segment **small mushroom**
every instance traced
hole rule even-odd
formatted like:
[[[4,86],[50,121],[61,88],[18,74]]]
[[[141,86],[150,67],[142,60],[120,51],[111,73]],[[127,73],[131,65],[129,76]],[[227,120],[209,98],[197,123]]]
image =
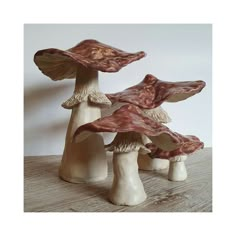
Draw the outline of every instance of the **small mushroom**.
[[[175,137],[174,141],[171,136],[167,134],[160,136],[154,137],[150,137],[153,143],[154,144],[147,144],[146,147],[153,151],[149,154],[152,159],[156,157],[170,160],[170,165],[168,175],[168,179],[172,181],[184,181],[187,177],[187,172],[185,164],[185,161],[189,155],[200,149],[204,147],[204,144],[196,136],[190,135],[185,136],[174,132]]]
[[[101,117],[101,107],[111,105],[111,103],[104,93],[99,92],[98,79],[98,71],[107,72],[117,72],[122,68],[130,63],[145,57],[145,52],[128,53],[101,43],[95,40],[84,40],[74,47],[67,50],[63,50],[52,48],[41,50],[36,53],[34,57],[34,61],[43,74],[55,81],[66,79],[76,78],[75,87],[73,95],[61,105],[67,109],[72,109],[72,112],[66,135],[65,146],[59,173],[60,177],[67,181],[76,183],[82,181],[95,181],[103,179],[107,176],[107,162],[104,147],[103,139],[101,134],[95,134],[81,143],[71,143],[74,132],[79,126],[97,119]]]
[[[106,94],[113,104],[122,103],[126,103],[133,104],[140,107],[147,116],[154,120],[158,122],[165,123],[169,123],[171,120],[167,113],[160,105],[164,102],[177,102],[188,98],[200,92],[205,86],[205,82],[201,81],[172,82],[167,82],[159,80],[154,75],[149,74],[145,76],[142,82],[138,84],[124,90],[124,91],[112,94]],[[138,160],[139,168],[143,170],[159,170],[168,168],[169,164],[169,160],[163,160],[159,158],[151,159],[146,155],[141,155],[140,153]],[[149,142],[145,139],[147,144]]]
[[[171,120],[167,113],[160,105],[164,102],[177,102],[188,98],[198,93],[203,89],[205,85],[205,81],[197,81],[175,82],[168,82],[162,81],[150,74],[147,74],[141,83],[126,89],[124,91],[112,94],[106,94],[107,97],[112,101],[113,105],[120,103],[126,103],[133,104],[141,108],[146,115],[152,119],[158,122],[165,123],[169,123]],[[138,162],[140,169],[145,170],[159,170],[168,168],[169,165],[169,161],[156,158],[152,160],[146,155],[139,155]],[[147,138],[145,142],[148,142]]]
[[[144,115],[141,109],[133,105],[124,105],[113,113],[111,116],[104,117],[90,123],[80,126],[76,131],[74,135],[74,142],[81,141],[89,136],[92,132],[118,132],[111,144],[106,145],[107,150],[113,151],[113,168],[114,176],[109,198],[114,204],[121,205],[136,205],[144,201],[146,197],[143,186],[138,174],[138,163],[137,165],[138,152],[144,154],[151,151],[146,147],[143,139],[143,135],[150,136],[161,136],[166,134],[173,135],[173,140],[178,138],[165,126],[155,121]]]

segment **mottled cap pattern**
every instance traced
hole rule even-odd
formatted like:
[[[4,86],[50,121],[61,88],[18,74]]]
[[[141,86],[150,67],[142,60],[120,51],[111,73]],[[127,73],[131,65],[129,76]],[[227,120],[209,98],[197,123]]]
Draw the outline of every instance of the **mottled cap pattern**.
[[[148,109],[152,109],[159,106],[164,102],[177,102],[188,98],[200,92],[205,86],[205,82],[200,80],[196,81],[174,82],[170,82],[162,81],[158,79],[154,76],[150,74],[145,76],[142,82],[125,90],[121,92],[110,94],[106,94],[106,95],[112,103],[121,102],[133,104],[142,108]]]
[[[99,42],[95,40],[84,40],[74,47],[67,50],[63,50],[52,48],[41,50],[36,53],[34,57],[34,62],[42,72],[44,74],[48,76],[53,80],[60,80],[68,78],[75,78],[78,65],[95,70],[105,72],[116,72],[125,66],[144,57],[145,53],[142,51],[135,53],[130,53],[120,50]]]
[[[198,137],[191,135],[182,135],[178,133],[175,133],[175,139],[177,136],[177,139],[173,140],[169,139],[169,142],[173,142],[171,143],[166,143],[165,146],[168,146],[173,147],[169,150],[163,150],[162,148],[158,147],[153,143],[146,144],[146,147],[151,150],[151,153],[147,154],[152,158],[170,159],[173,157],[184,155],[188,155],[193,153],[198,150],[203,148],[204,147],[204,143],[200,141]]]
[[[80,135],[83,131],[98,132],[116,132],[120,133],[129,132],[134,132],[147,135],[148,136],[154,136],[167,135],[171,136],[173,142],[178,142],[179,139],[178,136],[167,127],[151,119],[144,115],[141,109],[136,106],[132,105],[124,105],[113,113],[112,115],[101,118],[94,121],[81,126],[75,131],[74,136],[74,141],[76,138],[76,136]]]

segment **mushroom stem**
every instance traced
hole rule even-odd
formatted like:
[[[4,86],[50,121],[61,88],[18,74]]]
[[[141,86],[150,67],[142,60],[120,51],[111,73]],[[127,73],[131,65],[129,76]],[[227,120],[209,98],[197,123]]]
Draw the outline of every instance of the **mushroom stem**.
[[[77,70],[75,86],[74,93],[84,95],[88,95],[92,92],[95,91],[99,91],[98,78],[98,71],[92,69],[88,69],[82,66],[79,66]]]
[[[187,177],[187,172],[185,164],[184,160],[185,161],[187,157],[185,156],[177,156],[177,157],[170,159],[170,163],[168,175],[168,179],[171,181],[184,181]]]
[[[98,181],[107,178],[107,162],[102,135],[98,133],[94,133],[86,139],[81,142],[77,143],[72,143],[72,138],[74,133],[78,127],[86,123],[91,122],[101,117],[101,111],[100,107],[90,103],[87,99],[87,97],[91,91],[99,91],[98,82],[98,72],[90,69],[83,68],[79,68],[77,73],[74,93],[78,94],[80,96],[85,97],[85,99],[77,105],[72,108],[72,112],[66,135],[65,146],[60,168],[59,173],[60,177],[65,180],[73,183]]]
[[[139,154],[138,161],[139,169],[142,170],[150,170],[148,171],[157,170],[157,171],[160,170],[167,169],[169,166],[169,161],[164,159],[156,158],[151,158],[146,154],[147,155],[143,155]]]
[[[160,170],[165,169],[169,167],[169,161],[164,159],[156,158],[150,158],[148,154],[143,155],[140,153],[139,152],[138,161],[138,165],[140,170]],[[143,143],[145,144],[153,142],[146,136],[142,134],[143,138]]]
[[[138,171],[137,156],[138,158],[138,151],[134,151],[126,153],[113,153],[113,170],[114,176],[112,186],[110,193],[109,198],[111,202],[117,205],[128,205],[130,206],[139,204],[143,202],[147,197],[142,183],[139,176]]]

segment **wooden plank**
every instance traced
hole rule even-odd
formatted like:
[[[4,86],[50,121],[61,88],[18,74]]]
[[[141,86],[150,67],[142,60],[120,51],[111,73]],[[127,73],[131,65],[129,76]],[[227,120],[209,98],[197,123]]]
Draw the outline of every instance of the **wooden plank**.
[[[140,176],[144,185],[145,190],[148,196],[147,200],[143,203],[137,206],[130,207],[124,206],[117,206],[110,203],[107,198],[112,179],[112,175],[111,156],[109,163],[109,174],[106,180],[96,183],[88,183],[74,184],[63,181],[58,176],[58,172],[61,156],[25,157],[24,207],[25,212],[212,212],[212,152],[211,148],[205,148],[190,157],[186,162],[188,173],[188,179],[183,182],[172,182],[167,180],[167,170],[161,171],[140,171]]]

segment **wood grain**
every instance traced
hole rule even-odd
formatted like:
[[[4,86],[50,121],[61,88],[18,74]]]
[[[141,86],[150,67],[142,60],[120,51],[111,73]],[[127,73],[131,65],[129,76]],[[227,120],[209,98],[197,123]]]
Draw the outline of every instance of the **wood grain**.
[[[148,197],[146,201],[139,205],[131,207],[123,206],[117,206],[112,204],[108,201],[107,197],[112,180],[111,154],[108,154],[109,160],[109,177],[104,181],[93,183],[89,183],[74,184],[63,181],[58,176],[58,172],[61,156],[25,157],[24,201],[24,208],[25,212],[212,212],[212,152],[211,148],[206,148],[194,154],[186,161],[186,165],[188,172],[188,179],[183,182],[172,182],[167,180],[167,170],[161,171],[140,171],[140,175],[146,192]]]

